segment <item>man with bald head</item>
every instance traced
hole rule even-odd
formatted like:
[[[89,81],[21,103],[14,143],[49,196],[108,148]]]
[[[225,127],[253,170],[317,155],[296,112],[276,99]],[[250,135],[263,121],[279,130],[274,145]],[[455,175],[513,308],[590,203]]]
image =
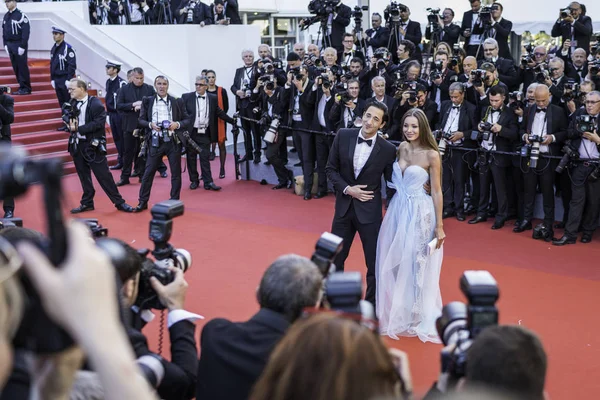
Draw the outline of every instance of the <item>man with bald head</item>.
[[[563,45],[568,40],[570,40],[570,54],[577,48],[582,48],[588,54],[591,37],[593,30],[592,21],[590,17],[582,14],[582,8],[579,2],[571,2],[569,6],[569,12],[565,13],[561,11],[559,12],[559,16],[551,31],[551,37],[561,37]]]
[[[301,59],[304,59],[305,55],[305,48],[304,43],[300,42],[298,42],[294,44],[293,48],[293,52],[294,52],[299,55]]]
[[[543,157],[545,155],[560,156],[562,146],[567,137],[568,122],[564,108],[550,103],[550,89],[545,85],[538,85],[534,90],[535,104],[528,108],[522,128],[521,137],[523,142],[532,146],[531,158],[522,158],[521,167],[524,171],[524,205],[523,220],[512,230],[517,233],[532,229],[532,223],[537,185],[541,189],[543,200],[544,219],[543,223],[537,226],[535,233],[540,232],[540,236],[533,238],[542,238],[550,242],[553,237],[553,224],[555,220],[554,185],[557,160]],[[540,150],[537,165],[533,166],[533,157],[536,149]]]

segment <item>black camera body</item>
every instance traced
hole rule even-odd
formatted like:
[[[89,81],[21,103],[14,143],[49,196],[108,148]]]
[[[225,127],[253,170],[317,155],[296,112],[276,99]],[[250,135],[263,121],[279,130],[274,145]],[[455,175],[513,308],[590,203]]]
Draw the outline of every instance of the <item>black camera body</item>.
[[[408,7],[406,5],[392,1],[384,10],[384,17],[387,22],[391,22],[396,23],[400,21],[400,13],[408,11]]]
[[[534,59],[532,55],[528,53],[521,56],[521,65],[524,67],[528,67],[528,63],[529,64],[534,62]]]
[[[391,55],[388,49],[386,48],[380,47],[374,51],[373,56],[377,61],[376,62],[376,67],[378,70],[382,70],[386,68],[386,63],[390,61],[391,57]]]
[[[341,82],[337,84],[336,83],[335,90],[336,96],[340,96],[340,102],[341,104],[345,104],[351,101],[353,101],[353,97],[349,94],[348,89],[348,85],[345,83]]]
[[[297,81],[301,81],[304,77],[304,76],[301,71],[301,67],[297,66],[299,67],[294,67],[289,69],[289,73],[290,71],[294,76],[294,77]]]
[[[571,145],[571,141],[569,139],[562,148],[562,152],[565,153],[557,166],[555,170],[558,173],[562,173],[567,166],[571,163],[579,159],[579,153],[577,149],[573,149]]]
[[[64,102],[61,108],[62,116],[63,121],[68,125],[70,124],[70,121],[74,120],[78,120],[80,113],[80,109],[69,102]]]
[[[480,122],[479,127],[483,130],[481,131],[477,130],[473,130],[471,134],[471,140],[480,142],[483,141],[488,141],[492,135],[491,128],[494,125],[488,122]]]
[[[589,115],[585,114],[586,115],[580,115],[576,117],[575,123],[575,127],[578,133],[582,134],[586,132],[593,132],[596,128],[596,123],[595,118]]]
[[[569,80],[564,83],[564,90],[562,98],[563,101],[566,102],[572,101],[580,98],[581,95],[580,90],[580,84],[572,80]]]
[[[443,66],[443,62],[440,60],[433,62],[431,68],[430,78],[432,81],[438,79],[442,77]]]
[[[509,93],[509,107],[513,109],[525,109],[525,97],[523,92],[518,91],[514,91]]]
[[[490,6],[483,6],[485,7],[481,7],[479,15],[480,22],[485,26],[483,27],[488,27],[492,25],[492,17],[491,13],[494,7]]]
[[[597,59],[589,62],[590,68],[590,74],[593,75],[598,75],[598,74],[600,71],[600,60]]]
[[[482,69],[477,69],[471,71],[472,82],[475,87],[479,87],[483,86],[485,80],[487,75],[486,76],[487,71]]]
[[[545,83],[546,79],[550,77],[550,73],[548,69],[548,65],[546,63],[542,63],[537,65],[533,68],[533,69],[535,76],[535,81],[542,84]]]
[[[6,94],[10,94],[11,92],[11,91],[10,87],[6,86],[0,86],[0,95]]]
[[[568,8],[561,9],[560,12],[560,18],[562,19],[569,18],[567,17],[571,16],[571,12],[570,8],[566,7]]]
[[[440,14],[440,8],[427,8],[426,10],[428,13],[427,17],[429,26],[435,31],[441,28],[438,22],[438,18],[444,18]]]
[[[431,132],[433,133],[431,134],[435,137],[436,141],[438,141],[442,139],[450,140],[450,139],[453,135],[453,134],[449,132],[445,132],[441,129]]]

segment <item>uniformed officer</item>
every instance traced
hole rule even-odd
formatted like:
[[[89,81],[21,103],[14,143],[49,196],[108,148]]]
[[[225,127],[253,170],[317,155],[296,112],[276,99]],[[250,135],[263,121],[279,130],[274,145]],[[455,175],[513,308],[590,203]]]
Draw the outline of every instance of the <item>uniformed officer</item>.
[[[124,142],[122,130],[122,125],[121,117],[116,107],[116,103],[117,93],[119,89],[127,84],[127,81],[122,78],[118,75],[121,69],[122,63],[119,61],[107,60],[106,67],[106,74],[110,77],[106,82],[106,92],[105,103],[109,117],[109,121],[114,142],[117,148],[118,154],[117,164],[110,167],[111,170],[118,170],[122,169],[123,163],[122,159],[123,155]]]
[[[28,43],[30,32],[30,25],[28,17],[18,9],[15,0],[10,0],[5,2],[8,12],[4,15],[3,24],[3,35],[4,47],[10,58],[13,69],[19,84],[19,90],[12,94],[23,95],[31,94],[30,72],[27,63],[27,55]]]
[[[74,78],[76,73],[76,57],[75,52],[71,45],[64,41],[65,31],[57,27],[52,26],[52,30],[53,38],[55,42],[50,52],[51,56],[50,67],[51,84],[55,90],[59,104],[62,107],[64,103],[69,102],[70,98],[67,86],[70,79]],[[59,130],[68,130],[66,127],[64,128],[59,128]]]

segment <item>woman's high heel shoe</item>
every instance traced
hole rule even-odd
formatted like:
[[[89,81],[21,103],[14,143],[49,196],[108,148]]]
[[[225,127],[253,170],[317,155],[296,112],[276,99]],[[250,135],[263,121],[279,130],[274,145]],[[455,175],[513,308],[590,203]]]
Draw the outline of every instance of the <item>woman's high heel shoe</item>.
[[[225,177],[225,170],[226,169],[222,168],[221,167],[219,177],[220,179],[224,179]]]

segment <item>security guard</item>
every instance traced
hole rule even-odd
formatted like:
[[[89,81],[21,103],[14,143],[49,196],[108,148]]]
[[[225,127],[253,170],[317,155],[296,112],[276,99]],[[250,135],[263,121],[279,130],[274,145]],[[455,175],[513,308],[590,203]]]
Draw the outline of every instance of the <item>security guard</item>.
[[[19,84],[19,90],[12,94],[21,95],[31,94],[30,72],[27,63],[27,55],[28,43],[30,32],[30,25],[28,17],[18,9],[15,0],[9,0],[5,3],[8,10],[3,19],[3,35],[4,47],[10,58],[13,69]]]
[[[110,167],[111,170],[118,170],[122,169],[123,163],[122,159],[123,155],[124,141],[123,137],[121,116],[116,108],[116,103],[117,93],[119,89],[127,84],[127,81],[122,78],[118,75],[121,69],[122,62],[118,61],[107,60],[105,67],[106,69],[106,73],[109,77],[106,82],[106,94],[105,101],[106,107],[109,117],[109,121],[114,142],[117,148],[118,154],[117,164]]]
[[[52,26],[52,32],[55,43],[50,52],[51,56],[50,67],[51,84],[55,90],[58,100],[60,106],[69,101],[70,97],[67,87],[69,80],[75,77],[76,69],[76,57],[75,52],[71,45],[64,41],[65,31],[59,28]],[[64,128],[59,128],[59,130],[68,130]]]

